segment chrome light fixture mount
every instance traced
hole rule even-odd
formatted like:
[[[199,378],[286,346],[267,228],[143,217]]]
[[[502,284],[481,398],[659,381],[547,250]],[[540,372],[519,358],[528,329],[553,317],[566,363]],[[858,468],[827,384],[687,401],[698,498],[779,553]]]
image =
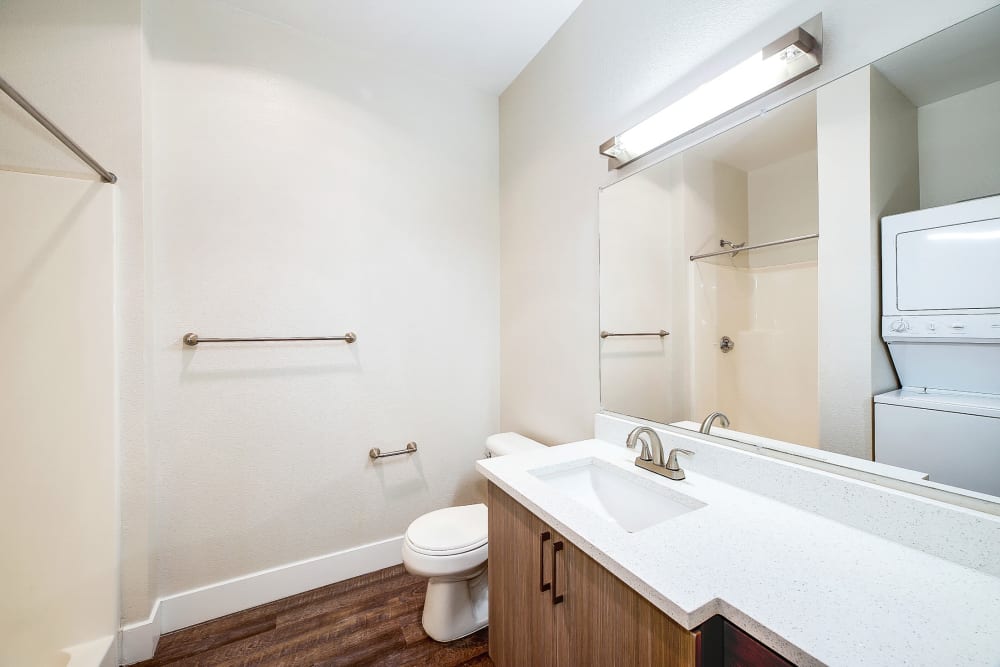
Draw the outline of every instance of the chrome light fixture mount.
[[[818,15],[768,44],[759,51],[715,78],[699,86],[683,97],[640,123],[601,144],[599,151],[609,159],[609,169],[621,168],[629,163],[781,88],[819,69],[821,63],[822,15]]]

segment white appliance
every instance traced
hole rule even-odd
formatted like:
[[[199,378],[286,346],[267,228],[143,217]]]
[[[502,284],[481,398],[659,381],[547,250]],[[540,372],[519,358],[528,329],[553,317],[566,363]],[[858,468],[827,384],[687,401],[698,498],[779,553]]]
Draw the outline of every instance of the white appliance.
[[[882,336],[887,344],[903,389],[875,396],[875,461],[927,472],[931,481],[1000,496],[1000,195],[965,202],[886,217],[882,221]]]

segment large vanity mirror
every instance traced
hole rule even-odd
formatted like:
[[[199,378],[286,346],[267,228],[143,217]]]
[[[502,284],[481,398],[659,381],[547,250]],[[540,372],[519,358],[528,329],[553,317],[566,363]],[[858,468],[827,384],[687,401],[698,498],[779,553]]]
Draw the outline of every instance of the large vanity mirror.
[[[600,192],[600,356],[602,409],[701,432],[766,451],[863,472],[876,478],[1000,504],[1000,195],[1000,7],[995,7],[607,186]]]

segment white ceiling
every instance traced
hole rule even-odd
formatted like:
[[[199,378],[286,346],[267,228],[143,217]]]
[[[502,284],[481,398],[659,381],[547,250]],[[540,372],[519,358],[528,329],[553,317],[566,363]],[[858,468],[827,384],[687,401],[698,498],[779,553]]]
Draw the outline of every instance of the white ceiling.
[[[230,5],[324,38],[335,40],[341,45],[368,52],[418,68],[426,68],[441,76],[468,84],[488,92],[499,94],[506,88],[580,4],[581,0],[234,0],[224,0]]]

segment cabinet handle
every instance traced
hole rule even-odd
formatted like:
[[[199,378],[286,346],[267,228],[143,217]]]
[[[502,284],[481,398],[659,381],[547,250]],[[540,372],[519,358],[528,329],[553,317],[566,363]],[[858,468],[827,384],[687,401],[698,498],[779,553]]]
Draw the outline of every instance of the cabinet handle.
[[[552,580],[551,584],[552,596],[552,604],[555,605],[563,602],[565,596],[556,594],[557,582],[557,553],[564,550],[564,543],[561,541],[555,541],[553,544],[552,567]]]
[[[539,559],[540,559],[539,568],[539,573],[540,591],[543,592],[547,591],[551,588],[551,584],[545,581],[544,555],[545,551],[544,548],[545,542],[551,539],[551,533],[548,531],[543,531],[540,536]]]

